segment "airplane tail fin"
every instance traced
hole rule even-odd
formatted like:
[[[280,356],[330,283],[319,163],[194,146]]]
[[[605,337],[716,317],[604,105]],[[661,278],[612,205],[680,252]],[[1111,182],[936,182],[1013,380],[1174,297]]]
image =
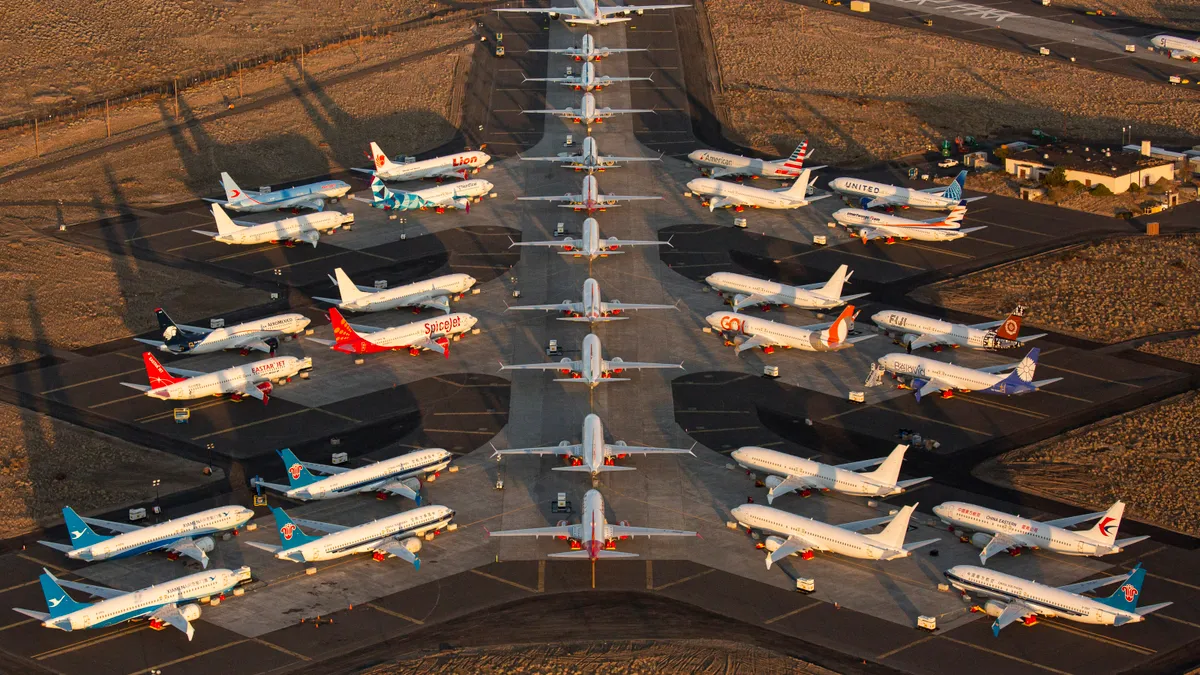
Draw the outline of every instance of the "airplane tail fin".
[[[81,603],[71,598],[59,584],[56,578],[48,572],[44,570],[39,579],[41,587],[51,618],[57,618],[74,612],[87,606],[85,603]]]
[[[393,194],[376,175],[371,180],[371,189],[374,203],[376,204],[387,201],[393,197]]]
[[[344,303],[351,302],[360,298],[368,295],[368,293],[361,290],[355,285],[341,267],[335,269],[334,274],[337,284],[341,300]]]
[[[219,204],[214,203],[212,206],[212,211],[218,231],[218,235],[229,235],[237,232],[239,228],[232,220]]]
[[[320,537],[313,537],[304,533],[284,510],[278,507],[270,507],[275,518],[281,546],[285,549],[296,548],[317,541]]]
[[[373,140],[370,144],[371,154],[376,171],[380,170],[392,163],[391,162],[378,145]]]
[[[1138,562],[1127,580],[1107,598],[1097,598],[1098,602],[1117,609],[1132,612],[1136,612],[1139,597],[1146,572]]]
[[[329,314],[334,332],[335,338],[332,348],[341,351],[352,353],[360,353],[359,347],[367,343],[344,318],[336,308],[330,308]]]
[[[950,225],[960,225],[967,211],[967,207],[961,204],[958,206],[952,207],[948,216],[944,220],[943,222]]]
[[[1029,383],[1033,382],[1035,372],[1040,349],[1034,346],[1030,351],[1018,364],[1006,379],[1025,383]]]
[[[144,363],[151,388],[156,388],[184,381],[186,378],[177,377],[169,373],[152,353],[144,351],[143,356]]]
[[[105,541],[110,538],[95,533],[71,507],[65,505],[62,510],[65,523],[67,527],[71,542],[74,548],[82,548]]]
[[[948,199],[958,200],[962,199],[967,171],[962,169],[951,184],[947,187],[942,196]]]
[[[799,175],[793,184],[782,192],[787,196],[797,198],[802,198],[806,196],[809,187],[814,179],[811,177],[811,169],[802,169]]]
[[[1084,533],[1086,537],[1098,541],[1110,546],[1115,544],[1125,508],[1125,504],[1121,501],[1117,501],[1110,507],[1102,518],[1089,530]]]
[[[1019,304],[996,330],[996,336],[1008,340],[1017,340],[1018,338],[1023,316],[1025,308]]]
[[[855,307],[848,304],[844,308],[835,321],[823,333],[824,341],[831,349],[844,342],[854,321]]]
[[[808,143],[806,139],[799,144],[789,157],[785,160],[784,165],[787,169],[799,172],[803,170],[803,166],[807,155],[807,151]]]
[[[898,444],[877,469],[871,472],[863,474],[866,477],[886,485],[896,485],[906,451],[910,447],[906,444]]]
[[[308,471],[289,448],[285,448],[277,451],[284,463],[289,485],[293,488],[303,487],[319,481],[320,480]]]
[[[832,299],[839,299],[843,289],[843,285],[849,276],[848,271],[848,265],[843,264],[838,268],[827,282],[816,293],[824,297]]]
[[[182,344],[186,345],[187,340],[177,325],[162,308],[156,308],[155,311],[156,316],[164,343],[168,345],[173,346]]]
[[[221,182],[226,194],[227,202],[232,203],[240,201],[244,193],[234,181],[228,173],[222,171],[221,176]]]
[[[917,505],[905,505],[893,520],[889,522],[883,531],[867,536],[895,550],[903,550],[910,519]]]

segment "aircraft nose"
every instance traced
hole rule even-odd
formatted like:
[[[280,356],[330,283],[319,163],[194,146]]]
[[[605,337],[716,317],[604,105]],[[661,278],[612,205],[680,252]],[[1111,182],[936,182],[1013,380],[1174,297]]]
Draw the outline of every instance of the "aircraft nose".
[[[945,505],[940,504],[936,506],[931,510],[935,513],[934,514],[940,517],[944,517],[945,512],[947,511]]]

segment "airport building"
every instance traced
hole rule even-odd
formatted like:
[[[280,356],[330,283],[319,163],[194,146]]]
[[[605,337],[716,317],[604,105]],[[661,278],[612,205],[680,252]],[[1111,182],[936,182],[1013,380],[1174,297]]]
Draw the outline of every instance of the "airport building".
[[[1142,153],[1123,152],[1119,149],[1068,144],[1058,144],[1027,149],[1012,153],[1005,158],[1005,170],[1021,179],[1035,181],[1060,166],[1065,169],[1067,181],[1078,181],[1088,188],[1103,184],[1115,194],[1124,193],[1133,185],[1145,187],[1153,184],[1162,178],[1173,180],[1176,174],[1175,161],[1170,158]]]

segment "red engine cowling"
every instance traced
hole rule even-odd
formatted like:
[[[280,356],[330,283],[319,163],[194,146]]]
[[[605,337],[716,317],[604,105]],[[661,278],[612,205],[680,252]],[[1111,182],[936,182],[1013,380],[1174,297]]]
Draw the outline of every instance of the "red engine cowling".
[[[273,386],[271,382],[267,381],[256,384],[256,388],[263,394],[265,404],[266,400],[273,391]]]

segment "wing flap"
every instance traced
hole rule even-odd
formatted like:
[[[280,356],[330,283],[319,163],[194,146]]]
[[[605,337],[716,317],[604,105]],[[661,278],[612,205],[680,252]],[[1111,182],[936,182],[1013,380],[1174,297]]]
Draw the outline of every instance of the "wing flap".
[[[194,629],[190,623],[183,615],[176,604],[172,603],[161,607],[151,614],[149,618],[155,619],[178,629],[185,633],[190,642],[194,635]]]

